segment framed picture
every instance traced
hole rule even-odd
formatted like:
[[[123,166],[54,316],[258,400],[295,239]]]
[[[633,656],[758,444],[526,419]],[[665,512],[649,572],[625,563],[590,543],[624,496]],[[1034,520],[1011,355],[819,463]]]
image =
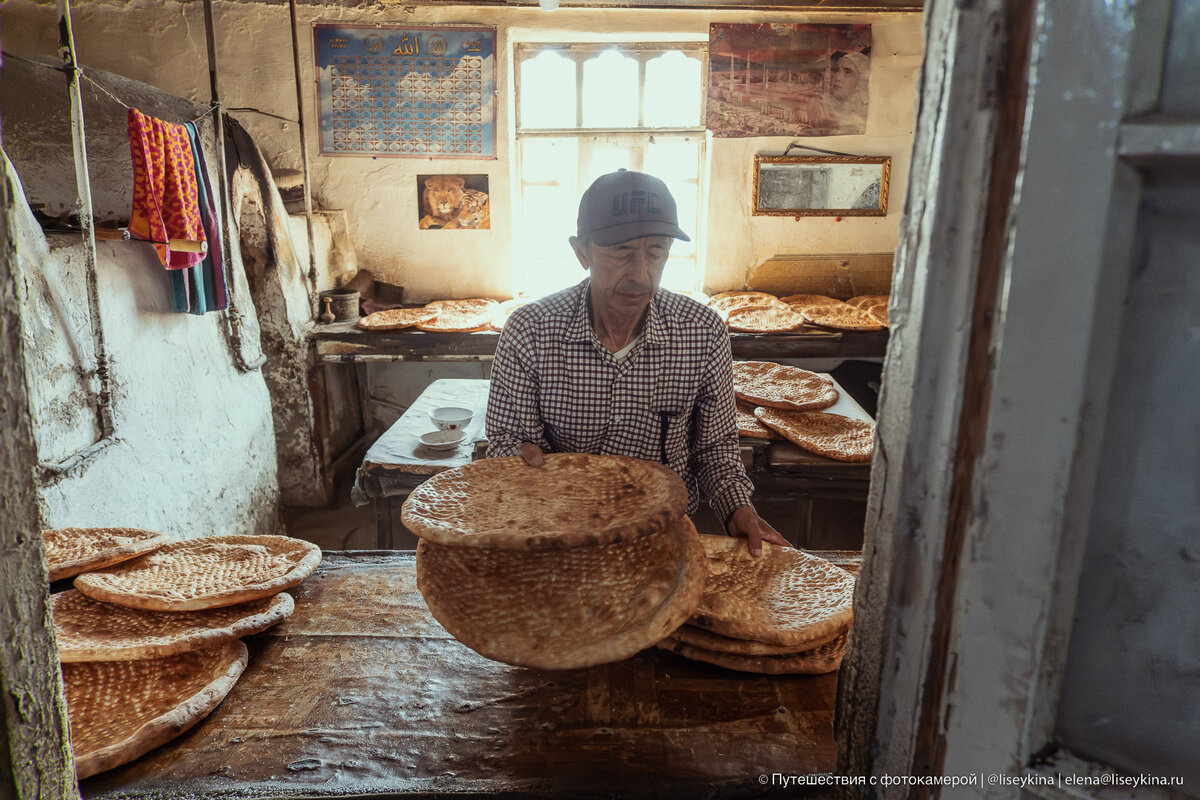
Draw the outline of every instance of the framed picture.
[[[794,216],[886,216],[891,157],[887,156],[769,156],[755,155],[754,163],[752,214],[757,215]]]
[[[456,230],[469,229],[490,230],[489,176],[485,174],[432,174],[428,175],[417,175],[418,208],[420,213],[419,226],[420,230]]]
[[[473,159],[495,159],[495,54],[496,28],[483,26],[357,25],[316,24],[314,30],[320,121],[320,153],[333,156],[407,157]]]

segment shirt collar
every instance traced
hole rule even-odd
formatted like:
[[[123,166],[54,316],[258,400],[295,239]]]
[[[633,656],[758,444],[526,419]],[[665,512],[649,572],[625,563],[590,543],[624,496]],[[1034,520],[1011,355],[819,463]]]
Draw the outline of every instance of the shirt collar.
[[[659,288],[650,302],[646,320],[642,335],[648,345],[659,346],[666,345],[670,340],[669,329],[671,322],[665,311],[664,294],[666,290]],[[574,314],[566,329],[564,339],[569,342],[583,342],[590,341],[594,334],[591,328],[588,309],[588,299],[590,288],[590,279],[585,279],[581,284]]]

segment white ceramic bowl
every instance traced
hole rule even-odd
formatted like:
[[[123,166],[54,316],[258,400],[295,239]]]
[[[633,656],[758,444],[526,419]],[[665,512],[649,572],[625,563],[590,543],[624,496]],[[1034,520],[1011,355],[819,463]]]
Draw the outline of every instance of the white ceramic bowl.
[[[443,407],[433,410],[430,414],[430,419],[440,431],[455,430],[465,428],[471,421],[473,413],[470,409],[458,407]]]
[[[420,436],[421,443],[426,447],[436,450],[447,450],[455,448],[466,439],[466,432],[460,429],[440,430],[427,433]]]

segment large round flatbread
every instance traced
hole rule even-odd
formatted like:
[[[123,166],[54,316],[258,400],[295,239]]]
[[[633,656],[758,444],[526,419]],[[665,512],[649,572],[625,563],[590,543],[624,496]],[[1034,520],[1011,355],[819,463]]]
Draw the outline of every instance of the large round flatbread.
[[[785,303],[794,309],[798,306],[801,308],[819,305],[841,305],[843,301],[828,296],[811,294],[794,294],[780,298],[781,302]]]
[[[854,462],[866,462],[872,459],[875,428],[873,423],[829,413],[792,411],[781,409],[757,407],[754,413],[759,420],[805,450],[833,459]]]
[[[831,379],[800,368],[768,362],[754,361],[739,361],[733,363],[733,378],[735,395],[745,401],[756,405],[797,410],[813,410],[827,408],[837,403],[838,393]]]
[[[679,641],[704,650],[743,656],[770,656],[793,655],[812,650],[845,635],[845,629],[832,630],[825,636],[817,638],[799,645],[777,645],[720,635],[691,624],[684,624],[671,635]]]
[[[752,557],[743,539],[705,535],[702,539],[707,559],[708,576],[700,605],[690,621],[694,625],[728,637],[747,639],[778,645],[798,645],[827,640],[830,633],[844,631],[851,623],[855,579],[850,573],[823,559],[799,550],[763,543],[761,557]]]
[[[882,303],[886,306],[889,300],[889,295],[872,294],[866,295],[859,295],[849,298],[845,303],[863,309]]]
[[[129,762],[182,734],[210,713],[229,692],[247,665],[247,649],[240,640],[232,640],[207,649],[154,659],[63,664],[62,673],[77,775],[80,779]]]
[[[51,606],[60,661],[64,663],[158,658],[213,646],[225,641],[260,632],[290,617],[294,609],[294,600],[286,592],[228,607],[198,611],[170,612],[141,610],[93,600],[75,589],[51,595]]]
[[[198,538],[171,543],[154,552],[105,570],[87,573],[76,578],[74,586],[92,599],[140,609],[163,611],[182,611],[224,607],[275,594],[299,583],[313,571],[321,560],[320,548],[311,543],[285,536],[267,535],[258,536],[228,535]]]
[[[432,322],[438,317],[438,309],[434,308],[424,307],[420,308],[405,308],[387,309],[375,312],[359,319],[357,324],[359,328],[371,331],[381,331],[398,330]]]
[[[691,521],[682,515],[669,527],[653,535],[606,545],[555,550],[525,551],[446,546],[422,540],[417,547],[417,584],[434,617],[458,640],[485,657],[515,665],[544,669],[572,669],[621,660],[654,644],[686,621],[697,608],[706,578],[703,550]]]
[[[726,321],[729,328],[734,331],[757,333],[784,333],[796,330],[804,326],[806,322],[802,316],[786,306],[773,306],[757,306],[739,307],[729,311]]]
[[[726,315],[734,309],[746,307],[767,307],[771,306],[786,307],[776,296],[767,293],[751,291],[732,291],[715,294],[708,301],[709,307]]]
[[[736,403],[736,423],[739,436],[763,439],[777,439],[782,438],[775,431],[761,423],[754,414],[754,405],[738,399]]]
[[[681,640],[675,636],[668,637],[657,644],[658,648],[669,650],[689,659],[701,661],[728,669],[761,674],[823,674],[837,670],[845,653],[848,636],[843,633],[830,642],[810,650],[789,655],[745,655],[709,650]]]
[[[119,563],[156,549],[170,541],[169,535],[155,531],[117,527],[71,528],[45,530],[42,532],[49,571],[49,580],[53,581]]]
[[[837,306],[827,305],[813,306],[802,309],[801,314],[806,320],[814,324],[841,330],[878,330],[884,327],[864,310],[848,304],[842,304]]]
[[[488,329],[495,311],[499,304],[494,300],[482,298],[473,299],[432,301],[425,308],[437,310],[438,314],[434,320],[416,325],[419,330],[429,332],[452,333],[473,332]]]
[[[519,457],[485,459],[439,473],[413,490],[402,506],[401,522],[418,537],[443,545],[486,548],[557,549],[625,541],[660,532],[687,510],[687,491],[678,474],[661,464],[622,456],[567,453],[546,455],[543,467],[530,467]]]

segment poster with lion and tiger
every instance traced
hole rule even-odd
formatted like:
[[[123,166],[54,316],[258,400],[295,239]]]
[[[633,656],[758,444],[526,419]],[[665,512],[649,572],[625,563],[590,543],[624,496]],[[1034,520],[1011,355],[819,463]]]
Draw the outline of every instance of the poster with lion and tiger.
[[[421,230],[490,229],[490,217],[488,179],[487,174],[417,175],[419,203],[419,226]]]

